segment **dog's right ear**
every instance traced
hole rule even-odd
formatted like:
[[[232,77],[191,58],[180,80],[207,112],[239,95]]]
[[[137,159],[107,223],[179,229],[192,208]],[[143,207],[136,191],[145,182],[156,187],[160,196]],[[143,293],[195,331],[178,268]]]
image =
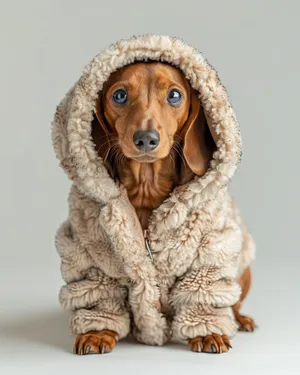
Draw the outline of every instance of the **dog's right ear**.
[[[92,128],[91,135],[94,142],[96,151],[98,155],[102,158],[105,163],[111,146],[110,137],[110,132],[108,127],[106,123],[103,111],[102,96],[101,92],[100,92],[96,101],[96,104],[94,118],[92,124]]]
[[[210,143],[207,138],[212,138],[209,132],[209,130],[205,115],[197,91],[193,89],[191,92],[191,103],[189,116],[183,129],[184,137],[184,142],[183,151],[184,157],[189,167],[196,175],[201,176],[205,173],[209,166],[209,163],[212,157],[213,149],[210,145],[212,143],[214,147],[213,139]]]

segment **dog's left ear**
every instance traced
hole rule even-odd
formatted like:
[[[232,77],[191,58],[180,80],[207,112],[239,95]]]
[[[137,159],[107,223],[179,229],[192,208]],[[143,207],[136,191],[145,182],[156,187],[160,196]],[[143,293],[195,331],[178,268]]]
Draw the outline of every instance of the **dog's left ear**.
[[[102,93],[100,92],[96,101],[95,116],[92,125],[92,130],[91,135],[95,145],[95,148],[99,156],[104,160],[107,158],[110,147],[110,135],[109,137],[110,132],[107,125],[104,117],[102,101]]]
[[[212,150],[210,146],[207,142],[210,135],[207,123],[200,99],[198,97],[197,91],[193,89],[191,92],[191,102],[189,116],[183,128],[184,132],[183,140],[184,138],[183,151],[184,157],[189,167],[196,175],[201,176],[205,173],[209,166],[209,163],[212,157]]]
[[[111,134],[112,132],[105,118],[104,113],[102,99],[102,93],[100,92],[97,99],[96,104],[94,118],[92,122],[91,136],[95,145],[95,149],[98,155],[102,158],[103,162],[109,173],[114,180],[116,177],[116,172],[108,158],[111,147]]]

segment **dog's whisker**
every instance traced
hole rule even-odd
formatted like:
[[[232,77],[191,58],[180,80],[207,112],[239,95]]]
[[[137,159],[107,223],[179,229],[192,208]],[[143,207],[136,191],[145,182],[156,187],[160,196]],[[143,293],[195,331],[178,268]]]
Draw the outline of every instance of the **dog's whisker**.
[[[108,158],[110,160],[112,156],[113,155],[110,155],[114,153],[114,149],[118,146],[117,144],[113,144],[107,151],[105,155],[104,162],[105,163],[106,163]]]
[[[120,150],[118,144],[115,144],[111,149],[110,158],[109,158],[112,163],[113,168],[115,169],[115,166],[113,160],[116,159],[116,163],[117,163],[117,159],[118,155],[120,152]]]
[[[172,147],[174,150],[179,156],[185,166],[186,166],[186,162],[180,151],[180,148],[179,151],[177,147],[181,146],[180,147],[182,146],[175,143],[174,144]]]
[[[120,166],[121,164],[122,154],[120,150],[121,149],[117,149],[116,156],[116,166]]]
[[[172,162],[174,167],[175,167],[175,161],[171,153],[169,153],[168,158],[169,156]]]
[[[98,148],[98,152],[100,148],[110,143],[115,143],[119,140],[115,139],[109,139],[105,142],[101,143],[101,144]]]
[[[174,137],[174,141],[179,144],[180,144],[180,141],[181,143],[183,139],[179,134],[175,134]]]
[[[118,165],[121,166],[125,160],[125,155],[124,154],[120,152],[119,154]]]
[[[118,136],[114,134],[111,134],[107,135],[109,134],[105,134],[103,135],[97,139],[102,140],[104,138],[109,138],[110,140],[114,139],[118,139]]]

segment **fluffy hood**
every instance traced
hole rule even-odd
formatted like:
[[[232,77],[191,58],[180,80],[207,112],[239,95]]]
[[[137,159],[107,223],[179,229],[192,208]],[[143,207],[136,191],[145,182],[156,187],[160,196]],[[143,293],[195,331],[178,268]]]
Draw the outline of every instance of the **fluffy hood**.
[[[122,188],[109,175],[101,159],[96,153],[91,135],[91,125],[98,93],[111,74],[120,68],[137,61],[155,60],[169,63],[181,69],[193,88],[198,90],[210,130],[217,146],[217,150],[214,154],[209,169],[204,176],[195,178],[192,182],[174,191],[169,200],[176,201],[188,198],[190,191],[201,190],[206,197],[205,190],[209,193],[211,199],[221,187],[228,184],[236,169],[241,157],[241,139],[237,121],[226,92],[218,77],[217,73],[200,53],[180,40],[166,36],[148,35],[129,38],[116,43],[96,56],[85,68],[82,75],[58,106],[52,126],[52,136],[54,148],[61,165],[68,175],[85,195],[102,204],[106,203],[120,195]],[[161,205],[169,207],[168,200]]]

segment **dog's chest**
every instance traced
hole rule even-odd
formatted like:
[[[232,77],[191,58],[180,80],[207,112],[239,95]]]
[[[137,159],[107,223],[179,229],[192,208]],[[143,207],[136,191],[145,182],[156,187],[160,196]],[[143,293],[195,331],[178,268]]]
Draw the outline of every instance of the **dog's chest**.
[[[148,225],[148,220],[153,210],[158,207],[168,196],[174,187],[176,177],[176,172],[163,163],[161,161],[158,166],[157,163],[140,165],[136,166],[131,164],[125,165],[119,173],[121,183],[126,187],[129,199],[135,209],[140,222],[143,229],[146,229]]]

